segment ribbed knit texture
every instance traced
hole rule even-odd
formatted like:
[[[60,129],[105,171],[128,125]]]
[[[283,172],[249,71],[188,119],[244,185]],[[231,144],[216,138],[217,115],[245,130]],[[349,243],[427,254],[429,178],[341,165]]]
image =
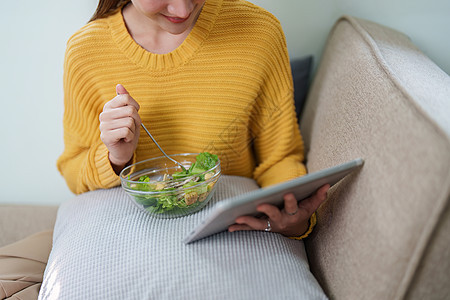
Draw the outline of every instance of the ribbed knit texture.
[[[181,242],[194,227],[203,220],[216,202],[259,188],[252,179],[233,176],[221,176],[211,202],[202,210],[194,214],[174,219],[162,219],[154,218],[142,211],[130,201],[129,196],[120,188],[93,191],[77,196],[61,205],[55,226],[53,238],[53,246],[46,269],[39,299],[224,299],[328,299],[310,271],[303,242],[289,239],[277,233],[259,231],[223,232],[187,245]]]
[[[207,0],[194,27],[184,42],[176,50],[166,54],[156,54],[148,52],[135,42],[126,29],[121,12],[87,24],[71,37],[68,43],[64,67],[64,86],[65,94],[64,133],[65,149],[57,164],[72,191],[78,193],[101,188],[109,188],[119,184],[119,179],[110,166],[107,149],[100,140],[99,115],[105,103],[115,97],[115,85],[122,83],[141,107],[139,113],[144,123],[168,154],[208,151],[216,154],[221,158],[223,172],[227,174],[253,177],[262,187],[306,174],[303,163],[303,146],[295,115],[291,73],[284,35],[277,19],[266,11],[248,2],[229,0]],[[142,130],[134,159],[138,161],[161,155],[156,146]]]

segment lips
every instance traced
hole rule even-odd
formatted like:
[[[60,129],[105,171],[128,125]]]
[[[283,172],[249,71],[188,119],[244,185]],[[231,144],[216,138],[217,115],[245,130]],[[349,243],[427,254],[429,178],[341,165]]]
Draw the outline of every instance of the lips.
[[[190,15],[186,18],[182,18],[174,17],[163,15],[167,20],[173,23],[180,24],[178,23],[182,23],[188,20]]]

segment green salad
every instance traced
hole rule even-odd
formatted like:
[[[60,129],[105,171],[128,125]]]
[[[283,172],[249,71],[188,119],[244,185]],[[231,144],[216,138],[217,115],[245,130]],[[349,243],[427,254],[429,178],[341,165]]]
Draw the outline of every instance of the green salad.
[[[216,166],[218,160],[218,156],[207,152],[203,152],[196,156],[196,160],[186,172],[182,171],[171,174],[164,174],[163,180],[154,181],[149,176],[145,175],[140,177],[137,182],[128,183],[129,188],[136,191],[147,192],[150,193],[137,193],[133,194],[135,200],[151,213],[161,214],[162,213],[182,213],[187,210],[192,210],[201,206],[217,180],[210,180],[214,175],[214,171],[207,172]]]

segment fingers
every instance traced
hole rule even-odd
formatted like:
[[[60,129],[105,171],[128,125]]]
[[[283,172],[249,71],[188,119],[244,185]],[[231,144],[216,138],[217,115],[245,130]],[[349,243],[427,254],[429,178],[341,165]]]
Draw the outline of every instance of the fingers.
[[[123,94],[129,94],[128,92],[122,84],[117,84],[116,87],[116,92],[118,95]]]
[[[116,129],[124,127],[128,128],[133,132],[135,132],[136,127],[134,119],[131,117],[125,117],[116,119],[108,120],[103,120],[103,117],[100,124],[100,131],[102,132]]]
[[[297,200],[294,195],[295,194],[289,193],[284,196],[284,211],[286,214],[291,216],[296,214],[298,211],[298,204]]]
[[[100,122],[107,122],[116,121],[122,119],[129,119],[133,120],[136,126],[140,126],[141,122],[141,120],[137,110],[132,106],[123,106],[121,107],[104,110],[99,116]]]
[[[314,193],[311,197],[299,202],[299,212],[307,216],[311,216],[320,206],[326,199],[327,197],[327,193],[330,187],[330,185],[329,184],[325,184]]]
[[[100,113],[100,124],[99,128],[101,133],[101,138],[104,143],[108,145],[112,141],[117,141],[123,138],[126,143],[132,140],[137,132],[141,122],[140,117],[136,110],[130,106],[126,106],[124,107],[115,109]]]
[[[229,225],[228,231],[230,232],[244,230],[263,230],[267,228],[267,219],[262,219],[249,216],[240,216],[242,217],[238,217],[235,221],[237,223],[230,226]]]
[[[124,127],[115,129],[105,132],[101,132],[101,133],[100,137],[104,144],[106,145],[110,145],[115,143],[123,139],[126,142],[132,142],[135,137],[135,133],[128,128]]]
[[[125,88],[120,84],[116,85],[116,90],[117,96],[110,101],[105,104],[103,110],[103,111],[124,106],[133,106],[138,112],[140,108],[140,107],[138,103],[134,100]]]
[[[111,140],[115,141],[119,140],[123,138],[126,143],[132,140],[136,134],[136,130],[135,121],[131,118],[123,118],[117,120],[113,122],[100,122],[100,132],[104,135],[100,137],[104,143]],[[106,136],[112,135],[110,139],[104,137]],[[117,137],[115,136],[120,134],[121,136]]]
[[[268,218],[274,221],[278,221],[282,219],[283,217],[281,212],[279,208],[273,205],[267,204],[262,204],[257,207],[257,211],[263,213],[268,216]]]

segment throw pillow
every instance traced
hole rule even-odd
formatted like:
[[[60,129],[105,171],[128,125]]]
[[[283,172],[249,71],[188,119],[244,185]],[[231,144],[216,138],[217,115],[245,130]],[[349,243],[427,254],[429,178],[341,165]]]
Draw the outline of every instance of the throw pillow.
[[[214,203],[223,199],[259,188],[252,179],[233,176],[222,176],[211,202],[201,211],[191,215],[174,219],[159,219],[150,216],[136,207],[120,187],[107,190],[101,190],[85,193],[61,205],[54,230],[53,246],[38,299],[245,299],[326,299],[325,295],[310,271],[303,242],[289,239],[277,233],[254,231],[229,233],[223,232],[187,245],[181,241],[206,215]]]
[[[291,60],[291,70],[293,78],[294,90],[294,98],[297,116],[298,120],[300,118],[302,111],[307,95],[309,87],[310,81],[311,72],[313,61],[313,56],[305,56],[300,58],[296,58]]]

